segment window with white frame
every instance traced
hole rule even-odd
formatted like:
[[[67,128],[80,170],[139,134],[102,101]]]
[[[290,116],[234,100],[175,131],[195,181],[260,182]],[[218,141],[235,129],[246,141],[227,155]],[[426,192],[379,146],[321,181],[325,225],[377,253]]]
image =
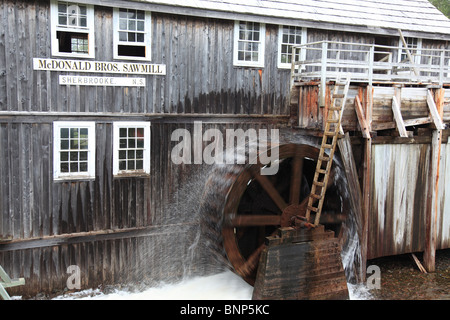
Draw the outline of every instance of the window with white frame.
[[[146,174],[150,174],[150,122],[114,122],[113,127],[113,135],[114,139],[113,148],[113,175]]]
[[[279,29],[278,64],[278,68],[291,68],[292,58],[292,47],[296,45],[305,44],[306,42],[306,28],[299,27],[293,26],[281,26],[280,24]],[[296,61],[301,60],[297,53],[295,59]]]
[[[151,60],[151,13],[146,11],[120,8],[115,8],[114,11],[114,59],[121,59],[146,60]]]
[[[405,41],[407,45],[407,47],[414,61],[411,61],[411,63],[420,63],[420,56],[422,45],[422,39],[419,38],[405,37]],[[399,62],[405,63],[409,63],[409,58],[404,44],[402,40],[400,39],[399,41],[400,45],[398,45],[402,48],[399,55]]]
[[[53,152],[54,160],[53,171],[55,180],[74,179],[95,179],[95,122],[73,121],[68,122],[64,121],[58,121],[53,123],[53,131],[54,141]]]
[[[234,65],[239,66],[264,67],[265,34],[265,24],[255,22],[235,21],[234,38]]]
[[[52,45],[52,55],[57,56],[78,57],[95,58],[94,37],[94,7],[91,5],[74,3],[72,2],[51,0],[51,23]]]

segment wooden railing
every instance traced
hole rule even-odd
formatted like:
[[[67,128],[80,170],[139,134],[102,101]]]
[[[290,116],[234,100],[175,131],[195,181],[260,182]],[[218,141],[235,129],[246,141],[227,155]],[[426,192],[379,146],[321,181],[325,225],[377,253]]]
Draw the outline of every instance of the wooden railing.
[[[342,42],[332,41],[320,41],[292,47],[294,59],[292,63],[291,76],[291,87],[297,82],[315,80],[321,80],[321,88],[325,87],[326,81],[336,80],[340,77],[349,75],[354,82],[381,83],[392,83],[439,84],[450,83],[450,50],[429,48],[414,48],[396,47],[372,44]]]

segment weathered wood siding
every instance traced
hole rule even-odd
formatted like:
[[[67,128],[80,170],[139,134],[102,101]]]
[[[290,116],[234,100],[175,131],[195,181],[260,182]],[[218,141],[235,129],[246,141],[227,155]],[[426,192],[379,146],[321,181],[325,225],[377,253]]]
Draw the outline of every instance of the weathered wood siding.
[[[425,244],[425,222],[427,199],[427,188],[430,177],[429,173],[430,159],[430,144],[379,144],[372,146],[372,154],[371,209],[369,217],[369,224],[368,259],[384,256],[423,251]],[[442,157],[439,173],[439,186],[437,224],[437,238],[436,245],[437,249],[449,248],[450,242],[450,203],[448,193],[448,182],[450,178],[450,144],[447,142],[442,145],[441,153]]]
[[[265,67],[259,75],[258,69],[233,67],[233,21],[152,13],[152,62],[167,65],[167,76],[146,76],[146,88],[63,86],[58,84],[58,75],[67,73],[33,70],[32,58],[51,58],[49,0],[11,1],[1,0],[0,5],[0,169],[0,238],[8,240],[0,243],[0,263],[12,277],[25,277],[27,286],[10,289],[12,293],[28,295],[65,288],[68,276],[66,272],[68,265],[79,265],[82,273],[82,287],[132,280],[160,281],[189,272],[201,272],[209,267],[200,263],[192,265],[186,264],[186,256],[199,261],[207,261],[195,247],[187,254],[198,233],[198,219],[196,212],[209,166],[172,164],[171,148],[177,143],[170,141],[171,134],[177,127],[192,130],[193,120],[205,121],[205,130],[214,126],[223,132],[227,128],[270,128],[273,123],[287,123],[288,117],[289,70],[277,69],[277,48],[278,26],[268,25],[266,29],[266,53]],[[53,181],[53,120],[96,121],[96,178],[89,181]],[[148,177],[114,178],[112,173],[113,121],[151,121],[151,171]],[[112,8],[95,6],[96,61],[113,61],[113,41]],[[243,115],[269,115],[268,119],[239,117]],[[269,116],[282,116],[278,120]]]
[[[49,1],[41,1],[0,1],[1,26],[0,40],[0,110],[7,111],[99,112],[155,113],[278,114],[288,114],[287,96],[289,92],[289,70],[277,68],[278,26],[268,25],[266,31],[266,54],[265,65],[260,76],[256,68],[233,67],[233,48],[234,22],[230,20],[221,20],[152,13],[152,62],[166,64],[167,76],[146,76],[147,87],[122,88],[117,87],[61,86],[57,83],[60,72],[34,71],[32,67],[32,58],[49,58],[51,54],[50,21]],[[113,40],[112,8],[95,6],[95,61],[113,61]]]

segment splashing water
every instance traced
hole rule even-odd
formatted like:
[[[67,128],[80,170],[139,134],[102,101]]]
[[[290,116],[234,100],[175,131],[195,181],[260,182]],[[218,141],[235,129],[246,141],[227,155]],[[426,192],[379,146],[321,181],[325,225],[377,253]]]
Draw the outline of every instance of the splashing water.
[[[139,292],[133,292],[115,289],[113,293],[105,294],[97,290],[87,290],[71,294],[59,296],[55,298],[56,300],[69,299],[96,300],[251,300],[253,288],[238,276],[230,271],[226,271],[221,273],[204,277],[195,277],[183,280],[175,284],[164,284]]]

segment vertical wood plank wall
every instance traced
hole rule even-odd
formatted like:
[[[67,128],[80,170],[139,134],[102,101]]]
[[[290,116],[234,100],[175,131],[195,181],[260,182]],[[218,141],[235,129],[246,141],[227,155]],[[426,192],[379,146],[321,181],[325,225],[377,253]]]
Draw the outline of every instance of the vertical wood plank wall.
[[[15,240],[35,239],[27,248],[11,250],[7,242],[0,243],[0,263],[12,277],[25,277],[28,285],[10,290],[27,296],[64,288],[68,277],[66,270],[69,265],[77,265],[82,269],[82,287],[136,280],[160,281],[187,271],[203,273],[208,267],[186,264],[184,258],[195,241],[199,223],[190,208],[197,204],[209,167],[190,165],[174,165],[170,159],[171,147],[170,135],[177,128],[192,129],[193,121],[205,119],[205,129],[215,127],[223,131],[228,128],[271,128],[276,125],[287,125],[290,113],[289,100],[290,70],[277,69],[278,25],[266,24],[265,67],[260,69],[233,66],[233,47],[234,21],[152,13],[152,63],[165,64],[167,68],[166,76],[146,76],[146,87],[118,87],[64,86],[58,84],[58,75],[66,73],[33,70],[32,58],[51,58],[50,15],[49,0],[0,0],[0,238]],[[53,124],[55,120],[96,121],[96,180],[54,182],[52,177],[53,163]],[[149,177],[130,177],[115,179],[112,174],[112,122],[122,120],[151,121],[151,173]],[[95,6],[95,61],[113,61],[113,41],[112,8]],[[360,34],[308,29],[308,43],[325,39],[370,43],[374,41],[373,36]],[[298,109],[302,127],[317,127],[323,114],[310,101],[304,101],[309,109]],[[353,109],[346,109],[344,116],[349,127],[355,129],[357,121]],[[63,234],[98,232],[83,238],[72,238],[66,241],[57,237]],[[138,230],[117,236],[100,233],[105,230]],[[450,197],[442,195],[441,205],[448,211]],[[197,251],[186,256],[203,261],[202,252]],[[450,164],[441,167],[450,178]],[[442,225],[448,224],[448,214],[441,217]],[[40,244],[39,237],[46,237],[45,245]],[[440,46],[432,41],[423,45]],[[316,88],[304,87],[313,94]],[[420,155],[427,152],[421,147]],[[193,189],[197,193],[188,197]]]

